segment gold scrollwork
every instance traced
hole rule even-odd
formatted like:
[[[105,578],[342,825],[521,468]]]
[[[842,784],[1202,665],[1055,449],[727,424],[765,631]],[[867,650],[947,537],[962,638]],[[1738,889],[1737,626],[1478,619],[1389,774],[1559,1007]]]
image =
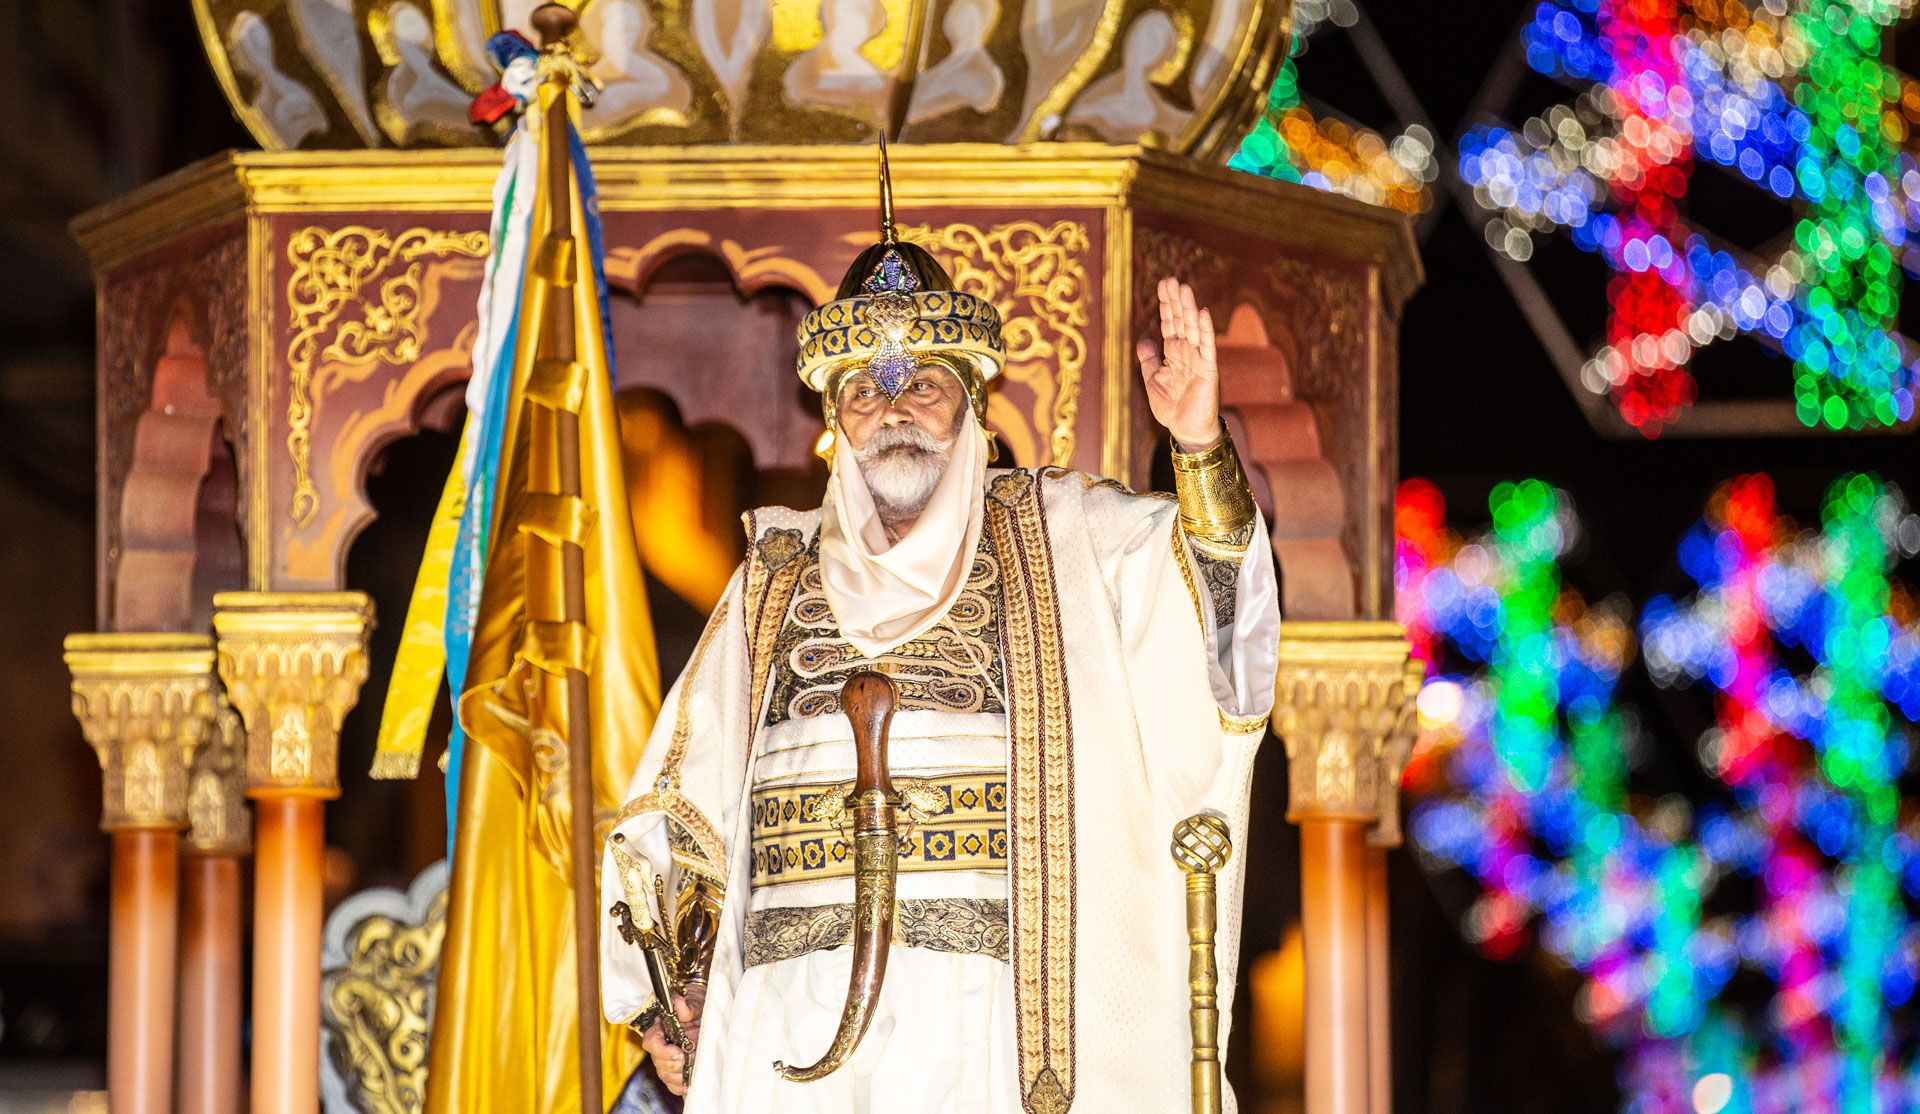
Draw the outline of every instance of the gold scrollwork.
[[[289,237],[287,253],[293,267],[286,289],[292,336],[286,351],[289,374],[287,447],[295,469],[290,515],[301,527],[310,524],[318,508],[318,495],[311,473],[311,425],[319,395],[314,379],[316,367],[324,362],[363,366],[381,362],[403,366],[419,359],[428,338],[421,288],[426,260],[448,256],[484,257],[488,251],[487,233],[410,228],[397,233],[362,225],[335,227],[314,226],[299,229]]]
[[[214,621],[219,672],[233,707],[240,713],[248,738],[246,750],[247,784],[251,790],[331,796],[338,794],[337,753],[341,721],[356,702],[368,668],[366,639],[373,620],[372,602],[362,593],[272,593],[228,592],[216,594]]]
[[[72,675],[72,705],[88,743],[94,748],[103,772],[103,830],[140,828],[182,829],[188,826],[188,780],[195,756],[204,746],[217,708],[213,642],[202,635],[150,633],[86,633],[68,636],[64,655]]]
[[[1033,391],[1032,429],[1045,439],[1038,459],[1019,461],[1024,465],[1069,464],[1073,452],[1081,382],[1087,354],[1089,232],[1083,222],[1062,220],[1047,224],[1023,220],[983,227],[959,222],[936,229],[920,225],[904,229],[901,237],[929,249],[948,269],[958,289],[990,301],[1001,312],[1006,350],[1005,378]]]
[[[397,916],[375,913],[356,922],[345,936],[345,963],[324,973],[323,1015],[330,1038],[327,1045],[334,1070],[345,1084],[355,1109],[382,1114],[414,1114],[424,1108],[430,1007],[445,934],[448,893],[442,885],[417,924]]]
[[[1410,748],[1413,708],[1422,672],[1397,624],[1350,621],[1293,624],[1280,642],[1274,722],[1289,755],[1289,818],[1322,817],[1364,820],[1397,840],[1398,782]]]

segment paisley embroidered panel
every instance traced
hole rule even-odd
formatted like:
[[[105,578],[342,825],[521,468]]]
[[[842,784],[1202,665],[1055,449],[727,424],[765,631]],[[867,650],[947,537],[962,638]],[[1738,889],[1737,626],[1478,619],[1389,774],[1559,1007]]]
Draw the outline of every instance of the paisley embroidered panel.
[[[840,713],[839,693],[849,674],[865,668],[889,673],[900,689],[900,709],[963,713],[1005,713],[1004,682],[999,625],[1001,570],[992,539],[984,531],[964,588],[947,615],[925,634],[876,659],[865,658],[841,636],[825,592],[817,536],[809,546],[794,594],[773,650],[773,691],[765,721],[768,727],[792,719]]]

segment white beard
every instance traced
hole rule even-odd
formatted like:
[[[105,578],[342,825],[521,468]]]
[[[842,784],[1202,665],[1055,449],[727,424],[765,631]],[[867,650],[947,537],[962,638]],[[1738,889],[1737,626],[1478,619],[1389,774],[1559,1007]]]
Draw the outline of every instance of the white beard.
[[[947,467],[951,456],[952,440],[941,443],[914,425],[880,429],[855,455],[876,507],[884,519],[916,516],[925,508]]]

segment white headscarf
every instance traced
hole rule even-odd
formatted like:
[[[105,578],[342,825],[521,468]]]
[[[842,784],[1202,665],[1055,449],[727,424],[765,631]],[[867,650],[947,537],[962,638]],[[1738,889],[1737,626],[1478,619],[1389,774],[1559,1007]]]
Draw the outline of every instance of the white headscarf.
[[[854,451],[844,441],[835,453],[822,511],[821,556],[825,593],[843,636],[863,655],[873,659],[928,631],[946,614],[965,586],[982,530],[986,450],[973,408],[962,403],[966,415],[955,438],[946,469],[913,527],[896,543],[890,543]]]

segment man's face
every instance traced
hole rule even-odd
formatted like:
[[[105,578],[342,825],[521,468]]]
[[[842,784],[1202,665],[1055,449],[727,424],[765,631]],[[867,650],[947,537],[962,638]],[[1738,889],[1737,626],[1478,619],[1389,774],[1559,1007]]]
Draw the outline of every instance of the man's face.
[[[968,403],[965,390],[951,370],[931,362],[921,369],[891,404],[866,371],[851,375],[841,388],[838,401],[839,423],[879,509],[888,515],[913,515],[923,509],[943,473]]]

